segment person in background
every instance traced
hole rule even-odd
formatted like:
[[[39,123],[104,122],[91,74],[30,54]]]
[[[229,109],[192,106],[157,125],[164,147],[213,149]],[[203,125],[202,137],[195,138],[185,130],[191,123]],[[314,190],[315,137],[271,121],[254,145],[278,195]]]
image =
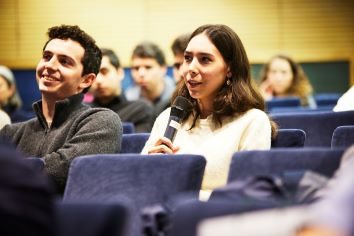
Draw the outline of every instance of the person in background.
[[[181,65],[183,64],[184,58],[184,52],[186,48],[191,34],[189,33],[185,34],[183,34],[177,37],[173,42],[171,48],[172,51],[174,56],[173,73],[174,78],[177,84],[182,78],[181,79],[182,75]]]
[[[167,69],[164,53],[157,45],[151,42],[144,42],[137,45],[133,51],[131,59],[132,59],[132,63],[131,74],[136,86],[129,88],[125,91],[128,100],[136,100],[139,98],[143,98],[149,101],[153,104],[156,116],[162,112],[166,108],[170,106],[170,100],[175,88],[175,84],[172,78],[170,78],[166,75]]]
[[[9,116],[8,116],[6,112],[4,112],[1,108],[0,110],[0,129],[4,127],[5,125],[10,124],[11,124],[11,120]]]
[[[1,224],[0,231],[0,235],[13,235],[46,236],[55,234],[54,226],[55,224],[55,212],[54,201],[55,197],[53,188],[46,174],[33,168],[24,160],[22,155],[4,138],[0,136],[0,218]]]
[[[354,84],[350,89],[343,94],[338,100],[336,105],[333,109],[333,111],[337,112],[341,111],[345,111],[354,110]]]
[[[19,95],[17,90],[15,78],[12,72],[8,67],[1,65],[0,66],[0,108],[4,111],[15,121],[17,121],[22,120],[18,111],[21,109],[22,105],[22,101]]]
[[[82,103],[83,95],[93,83],[100,68],[102,55],[93,38],[87,34],[77,26],[63,25],[49,28],[48,33],[49,38],[43,47],[42,56],[36,68],[36,79],[43,99],[33,104],[36,118],[20,123],[7,125],[1,129],[0,134],[12,141],[25,156],[29,156],[42,158],[45,163],[45,170],[55,182],[58,192],[62,193],[64,189],[70,164],[75,157],[89,154],[110,153],[116,153],[120,151],[122,132],[122,125],[118,115],[109,109],[101,108],[92,108]]]
[[[316,108],[316,104],[314,99],[312,95],[313,89],[305,73],[299,64],[296,63],[293,59],[288,56],[284,55],[277,55],[273,57],[268,63],[264,65],[260,75],[260,84],[259,88],[265,100],[270,100],[274,98],[281,97],[299,97],[301,101],[301,106],[307,106],[311,108]]]
[[[276,130],[275,125],[264,112],[265,106],[264,100],[251,80],[249,63],[246,52],[240,39],[232,29],[224,25],[203,25],[193,32],[184,53],[184,62],[182,66],[183,76],[183,82],[178,84],[174,97],[182,96],[189,100],[194,106],[183,121],[173,143],[163,135],[168,123],[171,108],[166,109],[155,121],[151,134],[142,151],[143,154],[166,153],[187,153],[203,155],[206,159],[207,163],[202,185],[200,199],[207,200],[212,190],[226,184],[231,159],[234,152],[243,150],[270,149],[272,132],[275,136]]]
[[[91,104],[94,107],[104,107],[115,111],[123,122],[129,122],[133,123],[137,132],[150,132],[154,121],[155,117],[151,103],[141,99],[133,101],[128,101],[122,91],[121,84],[124,77],[124,71],[120,63],[118,56],[110,49],[101,49],[102,55],[102,60],[100,70],[95,81],[90,90],[95,98]]]

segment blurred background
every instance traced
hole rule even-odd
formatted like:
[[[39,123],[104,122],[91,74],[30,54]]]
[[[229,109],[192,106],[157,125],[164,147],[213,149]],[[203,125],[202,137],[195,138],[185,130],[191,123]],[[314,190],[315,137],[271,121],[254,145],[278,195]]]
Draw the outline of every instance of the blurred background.
[[[18,84],[18,89],[26,107],[40,97],[35,80],[35,68],[41,56],[42,47],[47,39],[46,32],[49,27],[62,24],[77,24],[94,38],[100,47],[108,47],[114,49],[120,58],[125,69],[129,72],[130,58],[133,49],[136,44],[144,40],[150,40],[156,42],[165,52],[169,66],[173,63],[172,52],[170,48],[175,37],[181,34],[191,32],[200,25],[210,23],[220,23],[228,25],[235,30],[245,45],[252,67],[252,76],[256,79],[262,64],[267,62],[274,54],[285,53],[291,56],[302,65],[312,84],[316,93],[344,93],[354,82],[354,0],[337,1],[333,0],[246,0],[220,0],[216,1],[208,0],[131,0],[127,1],[113,0],[63,0],[59,1],[47,0],[0,0],[0,30],[1,34],[0,45],[0,63],[9,67],[13,70]],[[122,87],[131,85],[130,73],[127,73]]]

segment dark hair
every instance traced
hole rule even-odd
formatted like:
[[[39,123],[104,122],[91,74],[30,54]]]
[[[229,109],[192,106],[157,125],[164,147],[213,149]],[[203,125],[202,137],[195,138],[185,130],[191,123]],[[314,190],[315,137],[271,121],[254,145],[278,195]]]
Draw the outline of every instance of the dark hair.
[[[181,54],[183,54],[188,44],[191,34],[187,33],[179,36],[173,41],[171,48],[172,51],[175,56]]]
[[[107,56],[111,64],[117,69],[121,67],[120,61],[117,55],[113,50],[105,48],[101,48],[102,57],[105,56]]]
[[[91,73],[98,74],[100,68],[102,56],[101,52],[94,39],[82,30],[76,25],[73,26],[69,25],[63,25],[59,26],[50,27],[47,32],[49,39],[44,45],[43,50],[44,51],[47,45],[51,40],[56,39],[64,39],[62,40],[70,39],[79,43],[85,50],[84,55],[82,59],[83,69],[82,76]],[[86,88],[81,92],[85,93],[90,89]]]
[[[189,40],[198,35],[204,33],[216,47],[221,54],[225,62],[229,67],[231,73],[231,77],[225,80],[225,85],[219,90],[214,100],[212,118],[217,125],[222,126],[224,120],[225,120],[229,117],[237,117],[242,115],[252,108],[256,108],[265,111],[265,103],[255,84],[251,78],[250,71],[250,67],[246,52],[242,43],[238,36],[232,29],[225,25],[215,24],[217,25],[203,25],[196,29],[192,34]],[[191,101],[196,115],[192,127],[193,128],[199,115],[199,110],[197,101],[190,96],[186,84],[183,82],[179,82],[172,99],[179,95],[185,97]],[[273,138],[276,134],[276,126],[274,122],[271,122],[272,126],[272,130]],[[226,80],[230,80],[230,85],[226,84]]]
[[[139,44],[138,44],[133,51],[132,55],[132,59],[133,57],[146,58],[151,58],[155,59],[158,63],[158,64],[162,66],[166,65],[165,55],[164,54],[162,50],[155,44],[151,42],[143,42]]]
[[[312,87],[306,75],[301,66],[297,63],[290,57],[286,55],[282,54],[278,54],[271,58],[271,60],[266,64],[263,67],[260,74],[260,82],[262,82],[266,80],[267,79],[267,75],[269,71],[271,62],[275,59],[279,58],[280,59],[286,60],[289,64],[291,68],[293,76],[293,78],[292,82],[290,86],[286,92],[289,96],[296,96],[300,97],[302,105],[307,106],[308,104],[308,97],[313,91]]]

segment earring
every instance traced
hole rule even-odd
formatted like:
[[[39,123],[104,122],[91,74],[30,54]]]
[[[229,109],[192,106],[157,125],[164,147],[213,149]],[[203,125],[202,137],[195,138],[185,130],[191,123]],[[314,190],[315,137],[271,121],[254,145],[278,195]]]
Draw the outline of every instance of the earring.
[[[226,83],[228,87],[231,83],[230,79],[228,78],[226,82]]]

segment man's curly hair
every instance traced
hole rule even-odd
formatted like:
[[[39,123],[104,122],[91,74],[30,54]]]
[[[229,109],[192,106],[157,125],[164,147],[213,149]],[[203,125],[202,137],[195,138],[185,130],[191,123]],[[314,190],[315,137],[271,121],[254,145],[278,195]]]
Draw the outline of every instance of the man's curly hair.
[[[56,26],[49,28],[47,33],[49,38],[43,48],[43,52],[47,45],[51,40],[56,39],[61,39],[63,40],[70,39],[79,43],[83,47],[85,51],[82,59],[83,69],[82,76],[91,73],[98,74],[100,68],[102,57],[101,51],[93,38],[81,29],[76,25],[63,25],[59,26]],[[85,88],[83,93],[87,92],[89,88]]]

